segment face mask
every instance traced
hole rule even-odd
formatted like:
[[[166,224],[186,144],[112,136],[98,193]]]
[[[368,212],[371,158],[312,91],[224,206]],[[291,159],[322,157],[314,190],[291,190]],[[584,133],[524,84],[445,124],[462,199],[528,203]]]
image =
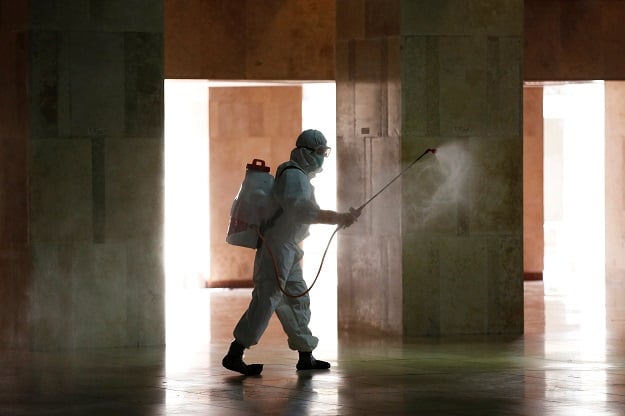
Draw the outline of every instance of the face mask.
[[[313,156],[318,166],[319,171],[321,171],[321,168],[323,165],[325,157],[321,155],[313,154]]]

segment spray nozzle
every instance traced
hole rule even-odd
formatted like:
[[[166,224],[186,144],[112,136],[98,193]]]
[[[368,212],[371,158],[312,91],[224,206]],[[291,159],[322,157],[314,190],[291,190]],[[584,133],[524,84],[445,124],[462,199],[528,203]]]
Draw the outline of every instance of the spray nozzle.
[[[358,209],[351,207],[350,206],[349,211],[355,218],[357,218],[361,215],[362,209],[362,207],[356,208]]]
[[[428,149],[427,149],[426,153],[429,152],[433,154],[434,154],[438,151],[437,150],[436,148],[430,148]]]

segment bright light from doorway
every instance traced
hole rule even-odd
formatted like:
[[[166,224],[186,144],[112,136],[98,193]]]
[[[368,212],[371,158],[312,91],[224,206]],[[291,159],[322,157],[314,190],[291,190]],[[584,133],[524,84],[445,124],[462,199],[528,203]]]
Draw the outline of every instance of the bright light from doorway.
[[[545,295],[561,299],[565,310],[566,325],[578,325],[584,336],[579,340],[581,349],[588,358],[605,353],[605,172],[604,82],[589,82],[583,83],[548,85],[544,87],[544,113],[545,131],[544,138],[545,164],[544,168],[545,256],[544,284]],[[561,327],[562,322],[553,322],[553,328]],[[546,316],[546,326],[550,327],[549,316]]]
[[[324,162],[323,171],[311,181],[315,187],[315,194],[318,204],[324,209],[336,209],[336,128],[335,83],[310,83],[303,86],[302,121],[302,130],[310,128],[319,130],[323,133],[332,149],[330,157]],[[327,342],[336,339],[337,333],[337,273],[336,236],[328,251],[320,277],[311,292],[311,318],[310,327],[313,333],[324,341],[320,345],[319,355],[328,356],[335,356],[336,344]],[[305,255],[303,269],[306,281],[311,284],[318,270],[325,249],[335,227],[326,225],[311,225],[310,230],[310,235],[304,242]],[[324,346],[333,351],[322,350]]]
[[[210,343],[210,289],[205,289],[204,284],[210,272],[209,185],[209,87],[257,85],[248,83],[218,83],[205,80],[165,80],[165,241],[164,248],[166,283],[166,323],[168,351],[176,351],[176,347],[198,349]],[[334,151],[324,164],[324,171],[313,180],[317,200],[323,209],[336,209],[335,83],[303,83],[302,129],[313,128],[323,132]],[[336,340],[336,240],[329,249],[318,283],[310,293],[313,298],[311,330],[325,341]],[[320,225],[311,227],[311,234],[305,242],[304,276],[309,285],[314,278],[333,227]],[[173,362],[168,355],[168,366],[184,365],[184,362]],[[183,360],[190,355],[170,354],[177,360]],[[329,349],[336,349],[336,342],[325,342]],[[278,83],[263,83],[270,86]]]
[[[165,80],[165,195],[164,254],[166,285],[166,342],[168,346],[168,366],[182,365],[179,361],[190,357],[184,354],[169,354],[173,347],[207,345],[210,332],[210,320],[203,324],[203,330],[198,330],[190,323],[197,322],[196,316],[205,317],[210,316],[206,299],[197,289],[204,286],[203,282],[210,269],[209,218],[208,160],[209,156],[208,137],[208,89],[206,81],[184,80]],[[169,357],[174,357],[178,362],[173,362]]]
[[[165,209],[165,269],[168,276],[175,276],[179,287],[192,287],[203,286],[202,282],[207,275],[210,265],[209,235],[210,231],[207,212],[209,208],[208,173],[209,150],[208,143],[208,88],[205,82],[181,80],[165,80],[165,188],[166,192]],[[169,285],[175,282],[168,280]]]

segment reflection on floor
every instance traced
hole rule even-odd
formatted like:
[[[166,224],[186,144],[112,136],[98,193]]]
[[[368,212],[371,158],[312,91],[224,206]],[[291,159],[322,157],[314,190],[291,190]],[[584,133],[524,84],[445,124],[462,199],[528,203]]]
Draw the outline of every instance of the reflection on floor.
[[[229,342],[231,329],[248,300],[249,291],[202,291],[193,298],[204,306],[188,332],[199,334],[194,341],[172,342],[168,349],[132,350],[125,349],[35,353],[3,353],[0,362],[0,415],[301,415],[625,415],[625,328],[624,287],[620,284],[605,291],[611,294],[605,313],[592,315],[604,317],[590,325],[583,308],[563,303],[559,296],[544,296],[541,282],[526,283],[526,334],[521,337],[466,337],[450,339],[418,339],[405,342],[387,337],[322,335],[316,356],[331,361],[333,369],[319,373],[295,373],[296,355],[287,349],[279,324],[274,320],[260,344],[247,352],[247,361],[266,363],[262,376],[246,378],[224,370],[219,364]],[[186,332],[178,328],[179,341]]]

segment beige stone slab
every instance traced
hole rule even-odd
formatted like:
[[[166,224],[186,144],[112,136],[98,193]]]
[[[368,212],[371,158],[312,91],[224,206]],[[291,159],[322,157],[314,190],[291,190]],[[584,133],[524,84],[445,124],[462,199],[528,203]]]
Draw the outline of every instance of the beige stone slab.
[[[488,259],[486,247],[486,239],[475,237],[469,238],[444,238],[437,241],[440,258],[440,293],[439,304],[441,333],[452,334],[465,334],[488,333],[487,307],[488,303],[488,284],[487,275]]]
[[[67,60],[61,65],[67,65],[69,78],[69,83],[62,86],[69,92],[71,135],[75,136],[86,135],[95,130],[100,131],[105,135],[117,137],[123,135],[125,131],[125,97],[124,36],[118,33],[90,32],[83,33],[72,33],[66,38],[67,42],[64,46]]]
[[[119,242],[128,240],[161,238],[163,223],[163,145],[161,141],[152,139],[106,139],[104,176],[105,180],[105,219],[106,229],[105,233],[107,242]]]
[[[478,233],[499,232],[516,234],[521,232],[523,220],[522,211],[523,202],[522,197],[522,140],[512,139],[505,140],[497,139],[483,139],[475,138],[470,141],[470,151],[472,158],[471,178],[468,185],[470,202],[470,233]]]
[[[92,196],[91,145],[90,141],[82,139],[48,139],[32,141],[31,196],[31,237],[34,242],[53,241],[61,242],[92,241]]]
[[[437,69],[437,61],[428,60],[427,49],[427,38],[414,36],[403,38],[404,45],[401,57],[402,75],[401,79],[402,127],[402,134],[406,137],[418,136],[426,134],[428,111],[438,112],[436,101],[428,100],[430,96],[437,95],[435,90],[428,96],[426,89],[428,73]]]
[[[487,45],[484,38],[464,37],[442,37],[437,40],[439,66],[438,70],[439,88],[439,105],[440,131],[443,136],[469,136],[482,134],[486,131],[487,107],[486,85],[487,81]]]
[[[523,1],[519,0],[496,1],[460,0],[446,0],[433,2],[431,1],[424,0],[420,1],[402,1],[402,34],[407,35],[479,35],[495,33],[509,35],[520,35],[523,30]]]
[[[89,245],[75,246],[72,251],[65,250],[65,261],[70,263],[69,276],[72,282],[72,339],[74,347],[111,347],[125,345],[131,345],[127,340],[126,328],[128,304],[134,301],[127,290],[127,281],[130,277],[127,272],[128,254],[124,245],[114,244]]]

